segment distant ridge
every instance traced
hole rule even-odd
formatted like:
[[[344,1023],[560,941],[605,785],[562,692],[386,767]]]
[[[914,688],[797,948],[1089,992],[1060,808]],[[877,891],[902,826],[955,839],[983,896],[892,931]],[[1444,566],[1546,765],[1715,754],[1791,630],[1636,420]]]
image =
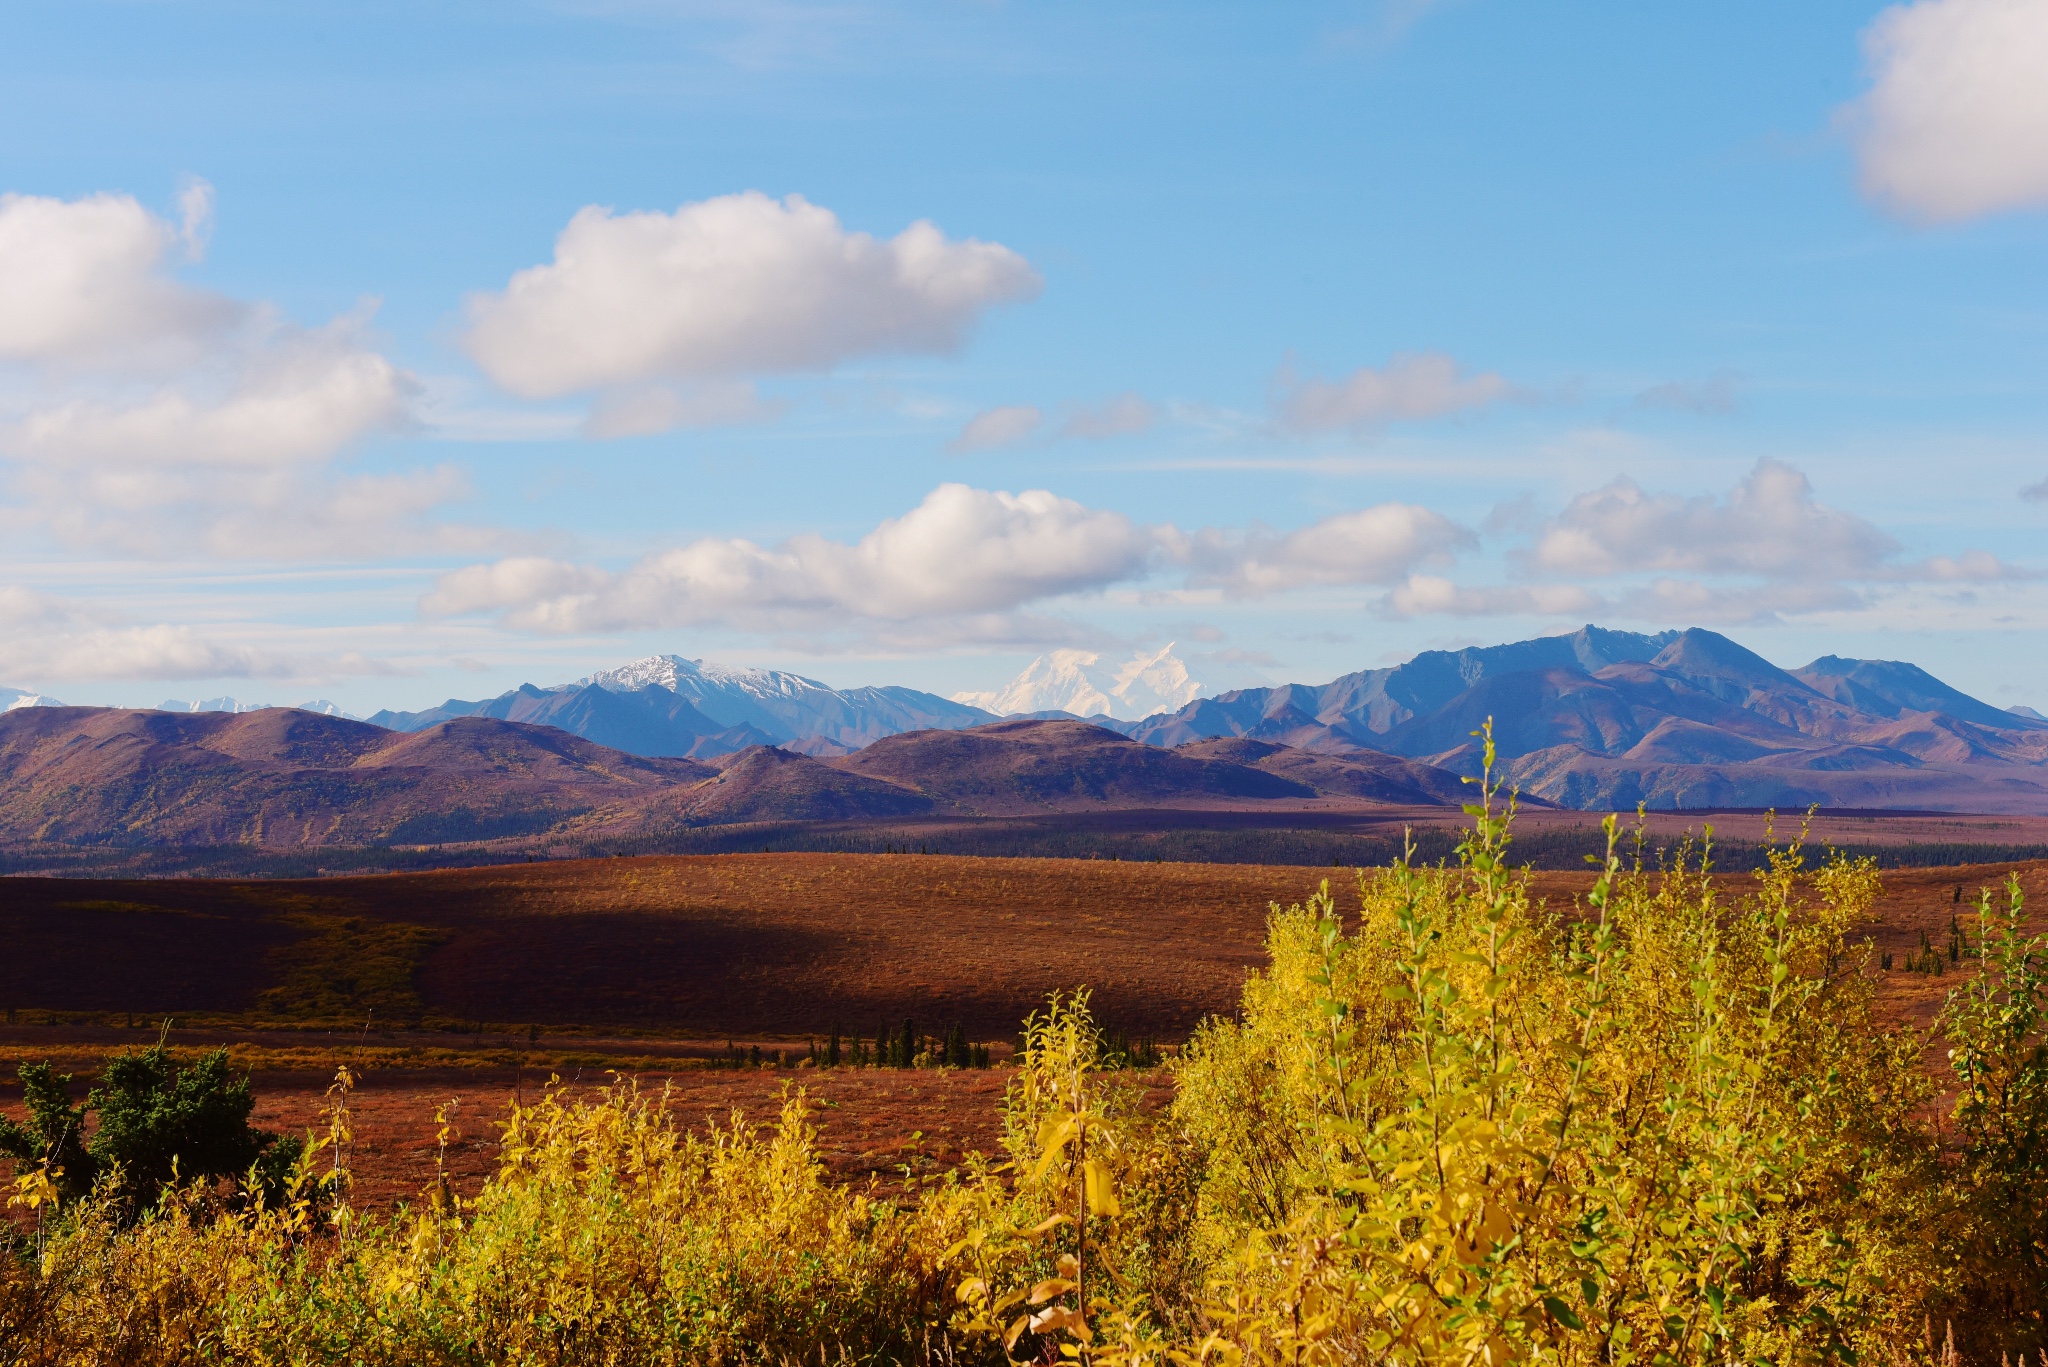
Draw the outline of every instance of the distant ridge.
[[[591,675],[575,683],[544,689],[528,684],[487,701],[452,700],[421,712],[380,711],[368,719],[374,724],[404,731],[421,729],[458,716],[482,716],[556,726],[634,754],[708,758],[767,743],[810,754],[842,755],[883,737],[914,729],[969,727],[995,720],[993,714],[917,690],[890,686],[839,690],[793,673],[726,666],[661,654]]]
[[[1105,748],[1118,735],[1176,754],[1183,764],[1224,761],[1264,778],[1390,802],[1398,791],[1453,802],[1427,775],[1472,776],[1480,763],[1474,732],[1491,717],[1503,776],[1531,798],[1579,808],[1824,808],[2048,814],[2048,720],[2027,708],[1996,709],[1909,663],[1828,656],[1784,670],[1725,636],[1701,629],[1638,634],[1589,626],[1569,634],[1457,651],[1427,651],[1400,665],[1348,674],[1326,683],[1237,689],[1136,719],[1045,707],[1005,719],[969,703],[903,687],[834,688],[800,675],[659,654],[549,689],[526,684],[495,698],[372,716],[373,725],[413,733],[466,717],[553,728],[632,756],[710,761],[760,748],[846,765],[824,771],[763,759],[751,812],[780,803],[842,804],[848,813],[895,798],[827,775],[861,775],[926,795],[935,805],[1019,802],[1037,784],[1077,802],[1090,791],[1092,765],[1114,754],[1121,784],[1086,801],[1141,801],[1140,752]],[[1104,674],[1098,655],[1048,655],[990,702],[1100,704],[1125,683],[1185,692],[1193,683],[1168,646]],[[995,723],[1087,723],[1083,731],[1014,732],[1007,793],[945,794],[946,771],[964,783],[1000,735]],[[1240,749],[1193,749],[1212,740],[1283,747],[1277,759]],[[51,700],[4,689],[0,705],[18,709]],[[900,762],[926,767],[930,782],[882,767]],[[219,698],[177,710],[251,707]],[[738,787],[727,789],[719,811],[739,811]],[[950,744],[943,734],[972,730],[979,739]],[[1341,771],[1307,756],[1348,761]]]
[[[1646,635],[1587,627],[1565,636],[1452,652],[1426,652],[1402,665],[1344,676],[1327,684],[1239,690],[1151,718],[1131,730],[1134,737],[1163,746],[1228,735],[1266,740],[1313,752],[1382,751],[1470,775],[1478,768],[1478,747],[1470,735],[1491,717],[1505,776],[1526,792],[1564,806],[1587,808],[1836,807],[2048,814],[2048,721],[1984,704],[1909,664],[1824,657],[1799,670],[1783,670],[1724,636],[1700,628]]]
[[[644,847],[705,826],[1078,813],[1196,812],[1360,812],[1390,803],[1439,806],[1458,780],[1403,760],[1388,764],[1413,781],[1374,790],[1370,762],[1318,759],[1292,773],[1277,747],[1259,746],[1248,764],[1221,753],[1166,751],[1081,722],[1004,722],[964,731],[925,730],[887,738],[853,755],[828,760],[758,743],[712,762],[632,756],[551,727],[481,716],[457,717],[408,733],[295,709],[191,713],[82,708],[26,708],[0,714],[0,851],[137,851],[232,847],[251,853],[459,845],[498,853],[625,844]]]

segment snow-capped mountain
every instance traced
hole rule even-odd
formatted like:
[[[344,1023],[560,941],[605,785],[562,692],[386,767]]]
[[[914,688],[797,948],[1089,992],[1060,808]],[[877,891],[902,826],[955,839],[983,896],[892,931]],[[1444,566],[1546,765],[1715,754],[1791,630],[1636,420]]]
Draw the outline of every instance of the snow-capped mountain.
[[[889,735],[922,728],[959,729],[996,720],[992,714],[924,692],[897,686],[838,689],[794,673],[732,666],[662,654],[587,676],[575,683],[540,689],[528,684],[494,699],[472,702],[453,700],[421,712],[380,712],[368,720],[396,730],[419,730],[455,716],[483,715],[554,725],[602,743],[643,755],[713,756],[764,742],[818,754],[843,754]]]
[[[224,697],[194,701],[168,699],[158,704],[155,710],[185,713],[246,713],[269,710],[280,705],[269,703],[246,702],[230,697]],[[329,700],[317,699],[292,705],[295,709],[353,720],[361,720]]]
[[[1215,689],[1213,682],[1196,679],[1171,642],[1153,653],[1140,653],[1121,663],[1106,662],[1100,653],[1066,648],[1038,658],[1000,691],[955,694],[952,700],[1004,715],[1060,711],[1083,717],[1105,715],[1121,720],[1136,720],[1180,708]]]
[[[4,687],[0,687],[0,712],[12,711],[18,708],[64,706],[57,700],[32,691]]]
[[[222,697],[193,701],[167,699],[159,703],[154,710],[169,712],[192,713],[246,713],[271,709],[275,704],[246,702],[230,697]]]
[[[818,681],[784,671],[731,666],[661,654],[588,676],[577,686],[593,686],[624,694],[655,686],[687,700],[700,712],[725,727],[752,727],[781,741],[805,742],[815,738],[829,743],[828,748],[856,749],[886,735],[927,728],[954,729],[981,724],[994,718],[981,710],[909,688],[894,686],[835,689]]]

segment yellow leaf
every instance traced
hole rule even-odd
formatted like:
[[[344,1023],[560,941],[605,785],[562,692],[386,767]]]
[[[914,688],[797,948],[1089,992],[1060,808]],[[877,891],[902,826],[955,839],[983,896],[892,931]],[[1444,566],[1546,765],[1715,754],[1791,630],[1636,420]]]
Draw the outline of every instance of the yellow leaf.
[[[1071,1114],[1065,1114],[1050,1119],[1041,1126],[1038,1138],[1042,1154],[1032,1172],[1032,1181],[1042,1181],[1065,1147],[1078,1132],[1077,1117]]]
[[[1067,1306],[1055,1306],[1039,1312],[1030,1318],[1030,1328],[1037,1333],[1069,1332],[1084,1342],[1092,1342],[1092,1334],[1086,1325],[1085,1316],[1079,1311]]]
[[[1076,1289],[1076,1282],[1062,1278],[1051,1278],[1039,1283],[1031,1289],[1029,1300],[1032,1305],[1042,1305],[1048,1300]]]
[[[1113,1217],[1121,1215],[1121,1206],[1115,1193],[1112,1175],[1106,1166],[1092,1159],[1083,1164],[1084,1189],[1089,1212],[1097,1216]]]

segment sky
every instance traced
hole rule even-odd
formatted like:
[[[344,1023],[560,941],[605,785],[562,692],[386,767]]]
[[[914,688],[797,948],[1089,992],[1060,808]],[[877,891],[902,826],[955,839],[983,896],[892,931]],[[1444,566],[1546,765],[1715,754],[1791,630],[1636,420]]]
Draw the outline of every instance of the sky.
[[[2048,0],[1524,6],[1485,0],[1128,4],[1055,0],[632,0],[7,4],[0,56],[0,683],[79,703],[148,706],[165,698],[330,699],[360,714],[567,680],[657,651],[796,671],[832,684],[987,690],[1058,647],[1120,659],[1170,642],[1212,686],[1327,679],[1415,654],[1575,629],[1712,627],[1789,668],[1825,654],[1909,660],[2001,707],[2048,701]]]

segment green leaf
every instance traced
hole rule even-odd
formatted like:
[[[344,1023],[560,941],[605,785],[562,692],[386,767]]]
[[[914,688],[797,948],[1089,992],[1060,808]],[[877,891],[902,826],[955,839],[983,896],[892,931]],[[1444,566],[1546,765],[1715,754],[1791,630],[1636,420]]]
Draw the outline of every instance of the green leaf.
[[[1584,1324],[1578,1315],[1572,1311],[1564,1301],[1554,1296],[1547,1296],[1541,1301],[1546,1310],[1555,1321],[1573,1330],[1583,1330]]]

